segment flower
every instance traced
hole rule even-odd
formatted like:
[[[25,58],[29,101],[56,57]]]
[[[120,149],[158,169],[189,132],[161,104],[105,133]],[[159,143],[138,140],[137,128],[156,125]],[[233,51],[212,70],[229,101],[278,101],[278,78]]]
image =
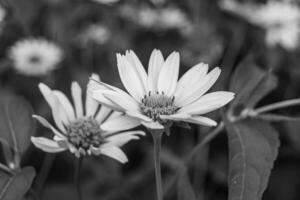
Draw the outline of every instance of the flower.
[[[290,1],[285,1],[281,2],[277,1],[270,1],[265,4],[241,3],[236,2],[232,0],[223,0],[220,4],[221,8],[244,18],[253,24],[260,26],[266,30],[266,43],[270,46],[274,46],[278,44],[287,49],[293,49],[297,47],[299,39],[300,31],[300,11],[299,7]]]
[[[61,61],[63,57],[63,52],[61,48],[54,43],[45,39],[39,38],[28,38],[30,39],[25,39],[18,41],[10,48],[9,53],[9,57],[13,62],[14,68],[20,73],[30,76],[36,76],[45,75],[49,73],[50,71],[54,70]]]
[[[55,122],[58,129],[52,126],[47,120],[40,116],[36,115],[32,116],[36,119],[44,126],[50,129],[54,134],[53,140],[43,137],[32,137],[31,140],[36,147],[50,153],[62,152],[63,151],[68,150],[77,157],[88,155],[98,155],[102,154],[115,159],[123,163],[127,162],[127,158],[123,151],[119,148],[133,139],[138,139],[140,135],[144,135],[144,132],[140,131],[124,131],[135,127],[140,124],[138,120],[125,115],[119,112],[114,112],[110,109],[104,106],[99,109],[99,104],[92,99],[88,94],[86,96],[85,109],[83,108],[82,97],[82,92],[80,87],[77,82],[73,82],[71,88],[72,95],[74,103],[74,107],[65,95],[61,92],[56,90],[52,90],[44,84],[40,83],[39,86],[41,92],[52,110],[52,114]],[[99,77],[96,75],[92,75],[93,79],[99,81]]]
[[[86,44],[90,42],[95,43],[100,45],[104,44],[110,39],[111,35],[110,30],[105,26],[98,24],[91,24],[93,25],[89,25],[86,30],[83,31],[79,38],[84,44]]]
[[[199,63],[186,72],[178,82],[179,66],[179,53],[173,52],[164,60],[162,53],[155,49],[150,56],[149,65],[147,74],[136,54],[132,51],[127,51],[125,55],[117,54],[117,63],[120,77],[122,82],[128,93],[117,88],[98,81],[91,77],[90,81],[88,85],[88,90],[93,98],[99,102],[113,109],[123,112],[132,117],[139,119],[143,125],[150,129],[164,129],[169,127],[173,121],[177,122],[182,121],[208,126],[214,126],[218,124],[214,121],[201,115],[208,113],[225,105],[234,98],[234,93],[230,92],[221,91],[204,94],[213,86],[220,74],[221,70],[217,67],[208,73],[208,64]]]
[[[120,0],[92,0],[95,2],[103,4],[110,5],[118,2]]]

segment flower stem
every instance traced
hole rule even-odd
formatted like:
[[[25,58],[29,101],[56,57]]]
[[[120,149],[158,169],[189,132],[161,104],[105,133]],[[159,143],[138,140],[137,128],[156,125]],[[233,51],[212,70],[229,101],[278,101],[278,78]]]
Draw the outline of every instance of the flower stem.
[[[157,196],[157,200],[163,200],[162,180],[161,173],[161,165],[160,161],[161,147],[161,141],[163,133],[163,131],[151,131],[152,137],[153,137],[154,147],[154,160],[155,170],[156,184]]]
[[[78,200],[82,200],[82,195],[80,187],[80,171],[82,163],[82,157],[79,157],[77,161],[77,165],[75,171],[74,178],[74,182],[77,194],[77,198]]]
[[[286,107],[300,105],[300,98],[296,99],[287,100],[279,102],[278,102],[271,104],[255,109],[255,112],[258,114],[264,113],[270,111]]]

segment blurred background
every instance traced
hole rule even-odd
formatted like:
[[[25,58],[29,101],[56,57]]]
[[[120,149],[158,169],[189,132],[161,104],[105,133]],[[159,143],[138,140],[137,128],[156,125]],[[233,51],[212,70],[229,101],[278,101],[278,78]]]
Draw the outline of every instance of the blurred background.
[[[50,109],[38,89],[38,83],[42,82],[65,93],[70,97],[71,82],[75,80],[85,89],[90,73],[98,73],[103,81],[122,88],[116,65],[116,53],[123,53],[128,49],[134,50],[146,68],[153,48],[161,49],[165,57],[175,50],[180,53],[181,74],[199,62],[207,63],[212,68],[219,65],[223,71],[214,90],[228,90],[235,70],[240,66],[271,72],[278,78],[277,87],[257,105],[266,105],[277,101],[300,97],[300,50],[299,46],[300,26],[300,9],[297,1],[281,0],[219,0],[81,0],[0,0],[0,97],[12,93],[22,96],[33,106],[34,112],[52,121]],[[211,129],[191,125],[191,130],[173,126],[171,135],[163,138],[162,168],[165,199],[189,199],[188,195],[191,188],[197,199],[210,200],[226,199],[228,192],[227,186],[228,164],[228,144],[226,132],[222,131],[210,142],[199,149],[193,159],[186,162],[186,158]],[[130,161],[128,164],[122,165],[107,157],[88,157],[84,159],[81,177],[83,195],[85,200],[155,200],[155,182],[152,155],[152,138],[147,136],[138,141],[134,141],[124,147]],[[271,174],[268,187],[263,198],[267,200],[295,200],[300,198],[300,122],[278,122],[273,124],[280,135],[281,145],[278,157]],[[43,200],[76,199],[73,182],[76,158],[67,152],[58,154],[47,154],[31,146],[23,158],[22,165],[32,165],[38,173],[33,183],[33,187]],[[296,117],[299,113],[298,107],[281,110],[279,113]],[[36,136],[51,136],[50,132],[37,124]],[[221,122],[221,112],[214,112],[211,116]]]

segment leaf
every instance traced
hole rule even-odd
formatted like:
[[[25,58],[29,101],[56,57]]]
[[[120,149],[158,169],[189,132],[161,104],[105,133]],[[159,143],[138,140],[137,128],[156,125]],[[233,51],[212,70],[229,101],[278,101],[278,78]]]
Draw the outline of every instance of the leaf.
[[[18,200],[22,198],[29,189],[35,176],[35,170],[31,167],[26,167],[19,172],[13,175],[10,175],[4,172],[0,171],[0,200]]]
[[[195,200],[197,199],[192,186],[189,179],[188,174],[188,172],[186,168],[181,170],[179,175],[177,184],[178,198],[176,199],[183,200]]]
[[[260,200],[267,186],[268,181],[273,165],[278,153],[278,148],[280,144],[278,134],[274,128],[265,121],[252,119],[250,120],[245,120],[232,123],[227,121],[226,126],[228,136],[229,148],[229,175],[228,179],[229,191],[229,200]]]
[[[35,123],[32,117],[33,112],[32,108],[28,102],[22,98],[12,95],[8,95],[10,96],[2,97],[0,104],[0,141],[15,151],[15,153],[20,154],[24,153],[30,145],[30,137],[33,133],[35,129]]]
[[[277,86],[277,78],[269,71],[265,71],[261,69],[254,65],[247,63],[243,63],[239,65],[234,74],[232,80],[230,84],[229,90],[235,92],[236,96],[234,101],[231,105],[231,108],[237,107],[241,105],[245,108],[253,108],[257,103]]]

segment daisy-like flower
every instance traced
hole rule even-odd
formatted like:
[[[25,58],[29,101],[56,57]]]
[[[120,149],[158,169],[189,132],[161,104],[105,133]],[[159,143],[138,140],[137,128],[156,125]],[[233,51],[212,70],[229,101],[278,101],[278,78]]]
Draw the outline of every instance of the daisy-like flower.
[[[141,123],[151,130],[158,129],[166,129],[174,122],[183,121],[208,126],[216,126],[217,124],[214,120],[201,116],[215,110],[225,105],[234,98],[234,93],[231,92],[221,91],[205,94],[214,84],[222,71],[218,67],[208,73],[208,65],[201,63],[197,64],[184,74],[178,81],[179,69],[179,53],[173,52],[164,60],[162,53],[158,50],[154,50],[151,55],[147,74],[139,59],[133,51],[127,51],[125,55],[117,54],[117,63],[120,77],[122,82],[128,93],[117,88],[98,81],[92,77],[88,85],[88,90],[93,98],[99,102],[111,108],[125,113],[130,116],[141,120]]]
[[[51,125],[47,120],[40,116],[34,115],[35,118],[44,126],[48,128],[54,133],[54,137],[50,139],[43,137],[32,137],[31,140],[36,147],[50,153],[62,152],[68,150],[77,157],[88,155],[98,155],[102,154],[115,159],[123,163],[127,162],[127,158],[123,151],[119,148],[131,140],[138,139],[140,135],[144,135],[144,132],[140,131],[124,131],[135,127],[140,124],[139,120],[130,117],[118,112],[114,112],[110,109],[104,106],[100,107],[98,103],[91,98],[87,93],[86,97],[85,108],[83,107],[82,96],[82,91],[77,82],[72,82],[71,91],[74,103],[74,107],[62,92],[56,90],[52,90],[44,84],[39,85],[40,90],[52,110],[52,114],[55,122],[58,129]],[[92,75],[94,80],[99,81],[99,77],[96,75]]]
[[[106,26],[99,24],[91,24],[93,25],[89,25],[86,30],[85,29],[79,37],[80,41],[82,41],[82,43],[86,44],[90,42],[95,43],[100,45],[104,44],[109,40],[111,36],[111,32],[110,31]]]
[[[298,45],[300,33],[300,10],[298,6],[294,3],[290,1],[269,1],[265,4],[243,3],[239,3],[234,0],[223,0],[220,4],[221,8],[227,11],[235,14],[247,20],[251,23],[260,26],[266,30],[266,43],[270,46],[274,46],[278,44],[287,49],[295,49]]]
[[[95,2],[107,5],[110,5],[118,2],[120,0],[92,0]]]
[[[57,66],[61,61],[63,57],[63,52],[61,48],[54,43],[45,39],[39,38],[30,38],[28,39],[24,39],[16,42],[9,50],[8,56],[12,60],[14,68],[20,73],[30,76],[39,76],[48,74],[51,71],[57,68]]]

